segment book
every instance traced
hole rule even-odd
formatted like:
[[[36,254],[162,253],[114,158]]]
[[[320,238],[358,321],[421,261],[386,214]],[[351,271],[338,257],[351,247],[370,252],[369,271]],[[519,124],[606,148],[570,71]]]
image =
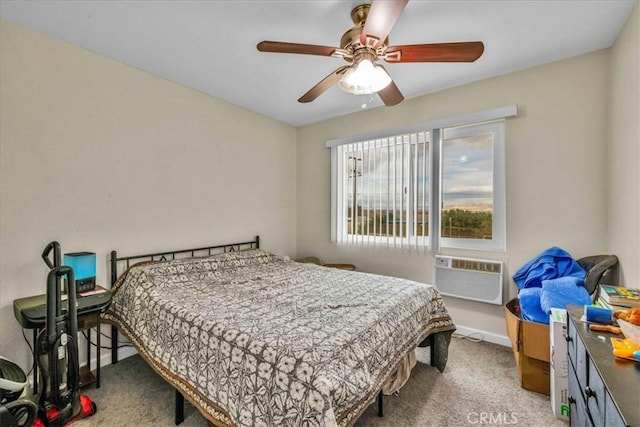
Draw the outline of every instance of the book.
[[[604,300],[602,296],[599,296],[597,303],[600,307],[608,309],[613,311],[620,310],[626,310],[630,308],[630,307],[623,306],[619,305],[611,304],[608,302]]]
[[[627,307],[640,307],[640,289],[632,288],[628,288],[620,286],[608,285],[600,285],[600,299],[611,305]]]

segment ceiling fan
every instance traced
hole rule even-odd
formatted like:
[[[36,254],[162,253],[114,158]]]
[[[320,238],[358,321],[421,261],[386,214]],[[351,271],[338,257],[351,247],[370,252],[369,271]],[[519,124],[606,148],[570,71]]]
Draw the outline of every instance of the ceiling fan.
[[[381,58],[390,63],[423,62],[473,62],[481,56],[484,50],[484,44],[480,41],[389,46],[388,34],[405,7],[409,0],[374,0],[369,4],[362,4],[351,10],[351,16],[354,26],[342,35],[339,48],[326,46],[274,41],[263,41],[257,44],[257,49],[262,52],[305,54],[334,57],[340,57],[351,64],[339,67],[297,100],[302,103],[311,102],[333,85],[337,83],[340,88],[349,93],[358,94],[368,94],[377,93],[387,107],[401,103],[404,97],[385,69],[376,62]]]

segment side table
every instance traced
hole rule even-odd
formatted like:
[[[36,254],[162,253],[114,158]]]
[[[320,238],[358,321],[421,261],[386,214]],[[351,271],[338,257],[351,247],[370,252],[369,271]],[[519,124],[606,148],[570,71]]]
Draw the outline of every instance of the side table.
[[[96,388],[100,388],[100,355],[101,349],[100,336],[100,313],[106,309],[111,301],[111,291],[100,286],[96,286],[95,290],[79,293],[77,299],[78,331],[88,331],[87,350],[87,365],[80,368],[80,387],[96,382]],[[19,324],[24,328],[33,330],[33,387],[34,393],[38,393],[37,336],[45,326],[46,314],[46,294],[33,296],[17,299],[13,301],[14,315]],[[96,371],[95,377],[91,371],[91,331],[94,327],[96,331]]]

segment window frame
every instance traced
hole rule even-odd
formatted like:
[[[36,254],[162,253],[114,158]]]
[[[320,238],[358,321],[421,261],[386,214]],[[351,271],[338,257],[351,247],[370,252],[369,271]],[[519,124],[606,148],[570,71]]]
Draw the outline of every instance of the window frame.
[[[493,184],[492,239],[472,239],[443,237],[440,226],[437,230],[437,235],[440,247],[462,249],[504,251],[506,247],[506,221],[505,150],[505,125],[504,120],[494,121],[444,129],[443,142],[450,139],[489,133],[493,133],[493,157]],[[439,196],[440,206],[442,206],[444,198],[441,190]],[[440,158],[440,178],[442,175],[442,152]],[[437,218],[442,219],[442,211],[440,207]]]
[[[418,240],[404,242],[393,240],[393,245],[389,245],[389,239],[370,236],[362,236],[354,242],[344,239],[349,244],[387,243],[387,247],[418,247],[437,252],[442,248],[456,248],[472,250],[481,250],[504,251],[506,247],[505,142],[505,118],[517,117],[517,104],[415,124],[405,127],[326,141],[326,147],[331,149],[331,241],[335,243],[344,240],[338,237],[338,230],[344,230],[344,221],[339,216],[337,210],[340,204],[338,197],[343,197],[343,186],[339,184],[344,181],[344,175],[340,169],[337,147],[358,142],[394,137],[417,132],[429,132],[430,179],[429,196],[429,230],[425,245],[418,245]],[[492,240],[443,238],[441,234],[440,221],[442,214],[442,186],[441,182],[442,170],[442,159],[441,152],[444,139],[456,134],[463,134],[473,128],[491,129],[494,134],[493,173],[494,198],[493,205],[493,236]]]

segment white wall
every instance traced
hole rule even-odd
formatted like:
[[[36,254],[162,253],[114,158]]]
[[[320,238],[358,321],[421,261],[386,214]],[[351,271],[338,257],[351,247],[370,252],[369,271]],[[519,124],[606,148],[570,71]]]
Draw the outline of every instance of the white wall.
[[[324,144],[326,140],[364,133],[512,104],[519,105],[519,117],[507,120],[506,133],[507,250],[505,254],[487,253],[487,257],[505,259],[509,277],[522,265],[550,246],[562,246],[576,258],[607,252],[607,206],[606,187],[608,68],[609,50],[593,53],[408,100],[392,108],[382,107],[304,127],[298,128],[297,245],[298,256],[318,255],[328,261],[356,263],[359,270],[396,276],[431,283],[433,254],[372,248],[337,246],[330,243],[330,155]],[[503,307],[445,297],[447,305],[457,325],[480,329],[499,336],[506,335]],[[517,290],[510,278],[507,288],[508,297],[516,296]]]
[[[611,51],[610,74],[609,117],[607,141],[608,149],[608,250],[619,257],[621,266],[621,281],[630,287],[640,287],[640,64],[640,6],[636,6]]]
[[[249,239],[259,234],[265,247],[284,254],[295,255],[296,194],[295,135],[294,128],[24,28],[3,20],[0,25],[0,174],[0,353],[27,368],[31,359],[12,310],[13,299],[45,292],[47,269],[39,255],[50,240],[59,240],[63,252],[96,251],[98,283],[107,284],[107,255],[113,248],[123,255],[163,249],[174,249]]]

